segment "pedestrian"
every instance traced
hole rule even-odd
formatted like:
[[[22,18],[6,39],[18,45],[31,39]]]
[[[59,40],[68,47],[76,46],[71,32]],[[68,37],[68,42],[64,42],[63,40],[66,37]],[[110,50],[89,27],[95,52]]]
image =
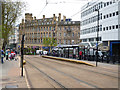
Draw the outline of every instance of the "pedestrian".
[[[12,59],[10,51],[8,54],[9,60],[11,60]]]
[[[12,49],[11,54],[12,59],[15,59],[15,53]]]
[[[6,60],[8,60],[8,50],[6,50],[5,54],[6,56]]]
[[[15,53],[17,57],[17,51],[15,49]]]
[[[1,63],[3,64],[4,63],[3,58],[4,60],[4,52],[5,51],[1,50]]]
[[[82,51],[80,51],[79,54],[79,58],[81,61],[82,57]]]

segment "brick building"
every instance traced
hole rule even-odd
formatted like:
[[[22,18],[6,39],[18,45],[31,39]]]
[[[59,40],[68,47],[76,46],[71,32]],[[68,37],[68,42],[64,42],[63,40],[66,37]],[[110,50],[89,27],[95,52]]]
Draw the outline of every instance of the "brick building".
[[[45,18],[45,16],[44,14],[42,19],[36,19],[36,17],[33,18],[32,15],[33,14],[27,13],[25,15],[25,19],[26,20],[22,19],[22,23],[20,23],[19,30],[19,42],[21,42],[22,36],[24,33],[26,38],[25,43],[25,47],[31,47],[31,48],[33,47],[41,49],[43,47],[44,47],[43,43],[43,39],[48,37],[53,38],[56,40],[57,40],[57,44],[75,44],[79,43],[80,33],[80,22],[78,21],[71,21],[71,19],[66,19],[65,15],[64,17],[63,15],[63,20],[61,20],[61,16],[60,12],[58,17],[53,14],[53,17],[49,18]],[[73,43],[71,42],[74,41]]]

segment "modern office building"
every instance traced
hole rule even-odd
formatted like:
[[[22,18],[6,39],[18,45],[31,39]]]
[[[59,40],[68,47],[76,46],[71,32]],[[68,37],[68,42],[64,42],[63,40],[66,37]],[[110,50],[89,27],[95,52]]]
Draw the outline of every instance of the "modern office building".
[[[106,50],[104,51],[110,50],[110,53],[111,55],[119,53],[120,55],[120,50],[119,52],[118,48],[120,49],[118,46],[120,46],[120,18],[119,20],[120,16],[120,4],[119,0],[94,0],[88,3],[84,6],[81,9],[81,25],[80,38],[82,41],[83,42],[90,42],[94,45],[96,45],[97,34],[98,26],[97,28],[98,18],[98,11],[94,10],[96,9],[99,10],[99,27],[98,38],[100,44],[101,42],[101,47],[98,47],[102,49],[100,50]]]
[[[32,14],[28,13],[25,14],[25,19],[26,20],[22,19],[22,23],[20,23],[19,30],[19,40],[21,43],[22,37],[22,35],[25,34],[25,48],[29,47],[31,48],[44,49],[45,47],[43,43],[44,38],[54,38],[57,42],[58,45],[67,44],[73,44],[70,42],[75,41],[73,42],[74,44],[78,43],[79,38],[80,34],[80,22],[76,21],[71,21],[71,19],[66,19],[66,16],[63,16],[63,19],[61,19],[61,13],[59,13],[58,17],[53,14],[53,17],[47,18],[46,19],[45,15],[42,16],[44,17],[40,19],[36,19],[36,17],[33,18]]]

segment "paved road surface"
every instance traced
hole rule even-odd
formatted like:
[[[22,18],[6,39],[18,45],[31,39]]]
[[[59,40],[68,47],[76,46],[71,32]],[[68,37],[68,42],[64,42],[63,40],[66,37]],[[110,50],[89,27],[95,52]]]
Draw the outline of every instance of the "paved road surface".
[[[81,64],[72,63],[61,61],[45,58],[43,58],[39,56],[25,56],[26,63],[25,68],[28,81],[31,88],[118,88],[118,66],[116,65],[110,65],[106,64],[97,67],[93,67]]]

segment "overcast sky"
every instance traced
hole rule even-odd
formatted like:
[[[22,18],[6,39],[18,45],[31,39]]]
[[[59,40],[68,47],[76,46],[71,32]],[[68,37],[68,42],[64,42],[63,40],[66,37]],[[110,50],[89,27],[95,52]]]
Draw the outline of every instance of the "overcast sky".
[[[28,5],[26,6],[28,6],[26,10],[23,14],[19,21],[20,23],[21,21],[21,19],[24,18],[26,12],[27,13],[32,13],[34,18],[35,15],[37,19],[39,19],[43,17],[44,14],[46,18],[52,17],[54,13],[58,18],[58,13],[61,13],[62,16],[61,17],[62,19],[64,14],[66,17],[67,18],[72,18],[72,20],[75,20],[80,21],[80,16],[81,18],[80,13],[81,7],[87,3],[88,1],[92,1],[90,0],[47,0],[48,4],[46,6],[46,0],[23,0],[21,1],[27,2]],[[79,14],[76,14],[77,13]]]

